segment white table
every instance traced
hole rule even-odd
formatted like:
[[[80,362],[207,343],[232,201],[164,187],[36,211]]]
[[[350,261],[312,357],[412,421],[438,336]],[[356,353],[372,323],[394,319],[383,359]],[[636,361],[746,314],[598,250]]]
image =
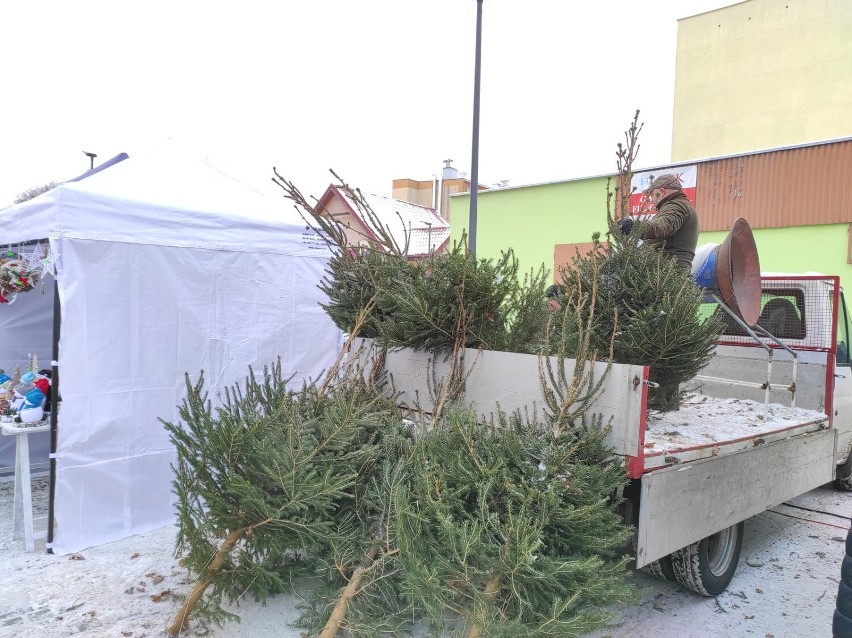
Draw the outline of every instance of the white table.
[[[15,473],[14,495],[12,521],[13,539],[21,537],[21,520],[23,516],[23,533],[27,552],[34,552],[34,541],[30,463],[28,435],[50,430],[50,422],[46,419],[37,423],[29,424],[19,424],[12,422],[0,422],[0,429],[3,435],[16,436]]]

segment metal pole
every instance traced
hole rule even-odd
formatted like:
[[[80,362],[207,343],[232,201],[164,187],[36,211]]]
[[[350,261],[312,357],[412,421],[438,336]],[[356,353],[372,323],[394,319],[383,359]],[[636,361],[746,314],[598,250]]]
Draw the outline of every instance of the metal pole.
[[[483,0],[477,0],[477,12],[475,58],[472,146],[470,206],[469,215],[469,229],[468,246],[471,253],[475,255],[476,247],[478,179],[479,140],[480,85],[481,73],[481,47],[482,13]]]
[[[56,466],[55,455],[57,450],[58,430],[58,413],[60,404],[59,387],[59,368],[58,364],[61,317],[61,310],[57,277],[54,275],[52,357],[51,367],[52,373],[51,377],[50,448],[49,475],[50,473],[48,512],[47,545],[47,553],[53,554],[52,546],[54,538],[55,515],[54,504],[56,489]]]

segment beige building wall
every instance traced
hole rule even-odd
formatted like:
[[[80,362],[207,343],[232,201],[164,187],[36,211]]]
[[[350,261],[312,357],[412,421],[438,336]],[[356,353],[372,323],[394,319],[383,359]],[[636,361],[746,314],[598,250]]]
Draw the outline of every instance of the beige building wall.
[[[392,198],[430,208],[434,208],[435,204],[433,200],[433,181],[418,181],[410,179],[395,179],[392,183]]]
[[[454,194],[470,192],[470,181],[464,178],[451,178],[442,181],[441,203],[439,213],[450,222],[451,213],[450,196]],[[479,190],[483,190],[482,185]]]
[[[748,0],[739,4],[679,20],[678,31],[672,141],[672,161],[676,162],[852,136],[852,0]]]
[[[395,179],[392,183],[392,198],[431,208],[435,208],[434,193],[435,180],[421,181],[409,179]],[[440,200],[437,207],[437,212],[448,221],[450,221],[450,196],[459,193],[468,192],[470,188],[470,180],[459,177],[440,180],[441,192]],[[484,190],[484,187],[480,186],[480,190]]]

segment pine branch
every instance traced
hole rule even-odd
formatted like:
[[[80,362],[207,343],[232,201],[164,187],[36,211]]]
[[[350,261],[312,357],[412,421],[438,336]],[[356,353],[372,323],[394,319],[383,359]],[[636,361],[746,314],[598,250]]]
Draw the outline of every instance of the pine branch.
[[[329,388],[331,384],[339,375],[343,361],[345,360],[350,352],[353,341],[359,335],[361,328],[371,313],[375,304],[375,295],[359,313],[352,330],[348,335],[336,359],[327,373],[322,384],[317,391],[319,397],[323,396]]]

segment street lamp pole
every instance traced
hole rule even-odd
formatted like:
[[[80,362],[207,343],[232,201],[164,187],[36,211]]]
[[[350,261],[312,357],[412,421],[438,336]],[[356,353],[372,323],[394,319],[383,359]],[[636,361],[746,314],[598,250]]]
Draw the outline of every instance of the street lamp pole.
[[[477,213],[478,177],[479,143],[480,90],[481,70],[481,41],[483,0],[477,0],[477,11],[476,34],[473,114],[473,121],[470,200],[469,219],[469,229],[468,246],[471,253],[475,255],[476,247]]]

